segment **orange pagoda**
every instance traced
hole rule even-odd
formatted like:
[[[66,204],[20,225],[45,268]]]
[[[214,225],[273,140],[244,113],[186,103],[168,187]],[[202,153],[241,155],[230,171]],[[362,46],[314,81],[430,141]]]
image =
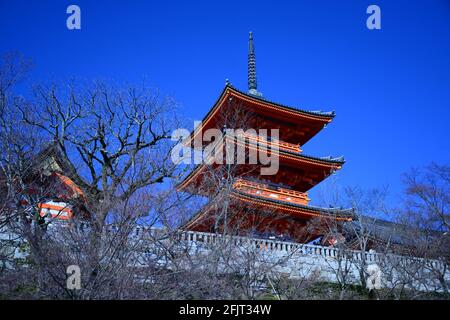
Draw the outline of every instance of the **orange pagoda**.
[[[207,130],[213,128],[222,129],[228,126],[224,114],[246,114],[245,127],[256,128],[279,129],[279,140],[247,133],[228,138],[225,134],[222,143],[229,138],[236,146],[244,145],[247,150],[260,146],[264,146],[278,157],[279,165],[277,173],[272,175],[261,175],[259,170],[254,170],[255,164],[238,164],[235,174],[231,180],[231,188],[228,188],[229,208],[226,219],[218,214],[223,200],[223,192],[215,188],[204,188],[206,177],[211,170],[211,165],[203,163],[197,166],[178,186],[178,190],[210,197],[211,201],[205,206],[182,227],[186,230],[205,232],[221,232],[226,227],[235,226],[241,234],[257,234],[285,240],[304,242],[313,240],[326,232],[319,227],[325,222],[341,222],[352,221],[353,211],[333,208],[322,208],[309,205],[308,191],[344,165],[343,157],[338,158],[309,156],[303,153],[302,147],[323,128],[334,119],[334,112],[307,111],[266,100],[257,90],[256,69],[253,36],[250,32],[248,62],[248,92],[242,92],[227,83],[215,104],[187,140],[188,145],[198,148],[193,141]],[[219,169],[227,164],[214,166]],[[320,222],[313,225],[312,220]]]

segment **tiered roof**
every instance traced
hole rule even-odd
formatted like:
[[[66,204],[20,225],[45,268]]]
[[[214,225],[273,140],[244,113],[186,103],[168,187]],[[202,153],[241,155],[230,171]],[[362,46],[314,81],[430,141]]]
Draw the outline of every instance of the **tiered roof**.
[[[245,132],[242,137],[238,136],[232,136],[232,142],[237,145],[245,146],[246,150],[257,150],[260,145],[270,146],[277,145],[276,149],[268,148],[269,153],[278,155],[280,167],[278,174],[271,176],[258,176],[256,180],[270,182],[273,186],[253,184],[248,180],[255,177],[255,173],[249,173],[246,167],[252,164],[238,164],[243,168],[243,178],[245,187],[239,188],[234,185],[231,189],[230,197],[245,207],[258,210],[284,214],[291,219],[299,219],[304,222],[314,217],[327,218],[339,221],[351,221],[353,217],[353,210],[348,209],[322,208],[308,205],[309,198],[306,193],[309,189],[327,177],[335,171],[340,169],[345,162],[343,157],[319,157],[303,154],[301,147],[335,118],[335,112],[309,111],[304,109],[285,105],[268,100],[257,90],[255,57],[252,33],[250,34],[249,49],[249,89],[248,93],[238,90],[228,82],[217,100],[198,126],[185,141],[186,145],[197,147],[194,141],[208,129],[223,129],[226,125],[224,117],[242,112],[251,116],[246,122],[246,126],[258,129],[279,129],[279,141],[272,138],[262,139]],[[193,169],[178,186],[178,190],[191,192],[216,193],[216,197],[222,193],[215,190],[204,190],[203,184],[208,174],[207,165],[202,164]],[[215,204],[206,206],[186,224],[185,228],[191,228],[198,229],[206,226],[215,210]],[[225,134],[222,140],[215,141],[215,149],[224,147],[224,142],[231,137]]]
[[[201,125],[195,129],[186,143],[192,143],[195,137],[207,129],[220,127],[219,120],[220,114],[224,114],[231,111],[230,109],[237,108],[241,109],[245,108],[249,111],[253,111],[257,116],[263,118],[283,124],[284,128],[292,128],[292,137],[283,136],[285,132],[280,132],[280,139],[287,142],[299,143],[303,145],[328,124],[332,121],[335,116],[334,112],[307,111],[302,109],[284,105],[270,101],[261,97],[242,92],[234,87],[227,83],[216,102],[203,119]]]

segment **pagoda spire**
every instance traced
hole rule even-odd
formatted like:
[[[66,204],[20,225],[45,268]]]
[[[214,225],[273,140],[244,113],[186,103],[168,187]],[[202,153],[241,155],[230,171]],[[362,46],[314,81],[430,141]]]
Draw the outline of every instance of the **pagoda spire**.
[[[257,96],[262,96],[262,94],[261,93],[257,91],[257,87],[256,68],[255,54],[253,40],[253,33],[249,31],[249,37],[248,58],[248,93]]]

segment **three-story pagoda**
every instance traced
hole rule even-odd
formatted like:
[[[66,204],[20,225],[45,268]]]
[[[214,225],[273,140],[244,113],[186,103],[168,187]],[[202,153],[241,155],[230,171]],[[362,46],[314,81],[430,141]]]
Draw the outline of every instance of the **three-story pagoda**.
[[[309,205],[308,191],[337,170],[341,169],[344,163],[343,157],[338,158],[309,156],[303,153],[302,147],[323,128],[333,120],[335,112],[327,112],[307,111],[266,100],[257,89],[255,57],[252,33],[250,32],[248,64],[248,92],[243,92],[233,87],[228,82],[214,105],[191,135],[186,143],[194,147],[200,147],[193,142],[210,128],[222,129],[230,124],[225,122],[229,115],[242,114],[246,115],[245,124],[247,128],[279,129],[279,139],[276,140],[244,132],[243,136],[233,137],[231,141],[238,146],[242,145],[248,150],[260,146],[273,147],[279,160],[279,169],[275,175],[260,175],[260,171],[254,170],[255,164],[238,164],[229,189],[229,202],[223,205],[229,206],[229,216],[218,223],[218,212],[222,200],[210,202],[182,227],[186,230],[208,232],[222,232],[225,227],[234,226],[239,229],[239,233],[258,232],[299,241],[308,241],[323,234],[320,228],[308,228],[308,224],[313,220],[337,223],[352,220],[353,214],[351,210],[318,207]],[[178,190],[197,194],[208,195],[212,199],[220,197],[221,193],[217,188],[205,188],[206,178],[211,170],[211,164],[201,163],[178,185]]]

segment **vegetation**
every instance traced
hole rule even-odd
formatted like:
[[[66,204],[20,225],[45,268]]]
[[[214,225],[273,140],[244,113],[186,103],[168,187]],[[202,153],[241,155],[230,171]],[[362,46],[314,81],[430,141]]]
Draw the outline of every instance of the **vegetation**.
[[[326,224],[329,234],[341,234],[347,241],[335,244],[336,254],[323,262],[336,281],[323,280],[320,270],[310,270],[301,277],[286,273],[286,264],[302,253],[294,250],[278,256],[269,254],[262,246],[251,245],[251,241],[237,245],[233,237],[239,234],[239,222],[231,215],[238,205],[230,197],[231,186],[238,173],[232,165],[212,168],[202,187],[214,191],[209,201],[218,208],[215,220],[215,231],[219,236],[214,243],[187,241],[177,228],[201,209],[202,202],[195,197],[177,192],[175,186],[186,169],[173,163],[170,158],[172,147],[171,132],[181,124],[176,117],[176,102],[145,86],[115,86],[105,83],[95,83],[91,85],[67,84],[35,85],[31,96],[25,98],[16,94],[15,88],[26,76],[31,64],[18,54],[9,54],[0,66],[0,178],[1,182],[0,235],[7,235],[0,240],[0,299],[378,299],[441,299],[449,297],[448,269],[450,262],[449,224],[450,166],[433,164],[426,168],[412,171],[405,176],[406,191],[404,204],[400,210],[385,209],[383,192],[364,192],[356,188],[348,189],[328,205],[348,205],[356,209],[357,219],[346,229],[340,224]],[[67,204],[79,211],[68,223],[42,216],[39,204],[49,200],[57,191],[49,181],[49,170],[59,167],[82,191]],[[391,239],[374,245],[378,235],[368,225],[368,216],[378,211],[391,211],[391,219],[401,223],[402,246]],[[367,287],[369,261],[364,254],[356,261],[354,249],[366,254],[373,248],[389,262],[382,266],[385,278],[391,281],[388,287],[374,291]],[[81,287],[76,289],[68,288],[68,266],[77,266],[80,270]],[[414,262],[416,266],[397,264],[393,271],[393,262],[387,259],[394,254],[423,258]],[[245,119],[225,114],[230,127]],[[350,266],[355,267],[359,277],[357,283],[352,280]],[[291,265],[292,270],[306,270],[307,265]],[[255,230],[265,221],[255,219]],[[323,227],[323,221],[311,221],[311,228],[315,223]]]

